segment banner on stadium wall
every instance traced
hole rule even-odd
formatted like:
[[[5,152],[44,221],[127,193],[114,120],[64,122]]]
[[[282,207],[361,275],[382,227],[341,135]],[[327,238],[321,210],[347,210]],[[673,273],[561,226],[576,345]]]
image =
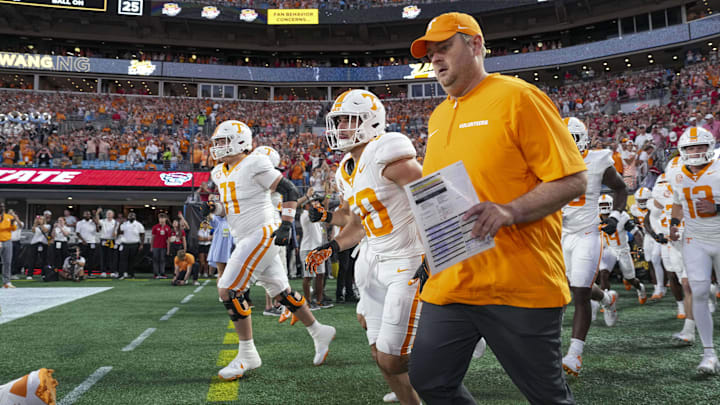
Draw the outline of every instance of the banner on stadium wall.
[[[316,9],[268,9],[267,21],[268,25],[317,25],[319,21],[318,10]]]
[[[156,76],[161,74],[161,62],[80,57],[36,54],[5,52],[0,52],[0,68],[5,68],[31,70],[40,70],[81,73],[105,73],[110,74]]]
[[[210,172],[152,171],[106,170],[41,169],[3,168],[0,172],[0,186],[5,185],[43,185],[82,186],[127,187],[183,188],[198,187],[201,183],[209,180]]]

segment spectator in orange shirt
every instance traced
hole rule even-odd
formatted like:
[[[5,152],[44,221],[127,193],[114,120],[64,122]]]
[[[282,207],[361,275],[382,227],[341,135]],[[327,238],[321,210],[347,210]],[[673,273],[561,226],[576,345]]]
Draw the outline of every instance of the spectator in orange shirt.
[[[4,151],[2,156],[4,165],[9,166],[13,165],[15,161],[15,153],[12,148],[12,145],[8,144],[5,151]]]
[[[192,273],[194,285],[199,285],[198,278],[198,270],[196,265],[195,267],[195,259],[193,255],[183,250],[179,250],[176,255],[174,261],[174,276],[172,281],[172,285],[184,285],[188,284],[188,279]]]
[[[298,189],[302,189],[304,181],[304,168],[302,162],[299,160],[297,160],[291,169],[291,173],[290,178],[292,182]]]

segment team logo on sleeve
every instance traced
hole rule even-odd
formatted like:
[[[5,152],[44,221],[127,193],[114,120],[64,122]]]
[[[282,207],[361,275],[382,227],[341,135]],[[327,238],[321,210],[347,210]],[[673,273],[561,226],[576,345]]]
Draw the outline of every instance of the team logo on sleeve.
[[[402,18],[409,19],[414,19],[419,16],[421,12],[420,8],[414,5],[410,5],[403,8],[402,14]]]
[[[258,16],[258,13],[253,9],[242,9],[241,12],[240,17],[239,15],[240,20],[247,22],[251,22],[255,21]]]
[[[191,180],[193,175],[191,173],[173,172],[168,173],[161,173],[160,177],[166,186],[181,186]]]
[[[201,17],[209,19],[213,19],[217,18],[220,14],[220,12],[217,7],[213,6],[206,6],[202,8]]]
[[[162,14],[172,17],[177,16],[182,10],[182,8],[176,3],[165,3],[163,6]]]

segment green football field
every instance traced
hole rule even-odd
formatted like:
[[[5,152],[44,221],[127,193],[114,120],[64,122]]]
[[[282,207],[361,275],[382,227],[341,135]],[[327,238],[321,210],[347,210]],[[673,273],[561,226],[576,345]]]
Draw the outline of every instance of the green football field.
[[[193,286],[171,287],[168,280],[141,279],[120,281],[101,279],[77,283],[63,282],[17,281],[17,287],[114,287],[109,290],[0,325],[0,384],[41,367],[53,368],[58,382],[58,399],[77,404],[281,404],[306,403],[329,404],[380,404],[388,390],[370,356],[365,335],[356,321],[354,305],[344,304],[314,312],[318,319],[338,329],[325,366],[313,367],[313,342],[302,325],[279,324],[276,317],[261,316],[265,293],[258,287],[253,287],[255,343],[263,361],[262,367],[233,382],[219,382],[216,372],[234,356],[238,341],[211,281],[197,293]],[[635,293],[620,288],[619,321],[613,329],[604,326],[601,313],[590,331],[583,359],[584,365],[580,378],[568,378],[578,404],[720,404],[720,377],[699,377],[694,371],[703,354],[699,339],[693,347],[674,347],[669,335],[680,330],[683,322],[675,318],[675,300],[669,295],[659,302],[638,306]],[[489,350],[482,359],[474,359],[464,381],[479,403],[496,404],[526,403]],[[104,375],[81,395],[75,389],[103,366]],[[563,335],[564,349],[569,343],[572,307],[565,316]],[[139,336],[151,328],[156,329],[132,350],[122,351]],[[159,320],[174,307],[180,308],[167,320]],[[720,341],[720,329],[715,315],[716,346]],[[330,280],[326,291],[334,292],[334,280]],[[300,288],[299,280],[293,280],[293,288]]]

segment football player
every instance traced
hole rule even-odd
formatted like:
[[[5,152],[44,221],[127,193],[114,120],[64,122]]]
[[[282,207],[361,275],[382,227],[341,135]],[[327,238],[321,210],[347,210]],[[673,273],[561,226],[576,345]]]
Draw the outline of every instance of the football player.
[[[655,183],[651,192],[652,199],[648,206],[648,212],[644,221],[644,228],[647,234],[651,236],[654,241],[646,246],[645,255],[652,265],[655,277],[655,285],[651,300],[659,300],[663,298],[666,292],[665,281],[665,270],[662,259],[662,246],[667,243],[668,230],[663,225],[663,218],[665,218],[665,206],[672,195],[667,186],[667,178],[664,172],[658,178]],[[667,227],[667,219],[665,219],[665,224]]]
[[[270,160],[273,166],[277,169],[280,165],[280,155],[274,148],[267,146],[258,146],[253,150],[253,154],[259,154],[267,156]],[[284,309],[281,305],[274,303],[272,298],[266,292],[266,298],[265,309],[262,315],[276,316],[280,316]],[[276,207],[276,218],[279,223],[281,221],[282,201],[282,195],[276,191],[271,194],[271,200],[273,207]],[[278,246],[278,255],[283,266],[284,271],[288,274],[287,263],[286,246]]]
[[[638,300],[641,305],[646,303],[647,297],[645,287],[636,277],[635,268],[630,251],[627,232],[630,232],[636,239],[642,240],[642,235],[635,223],[626,212],[621,212],[620,217],[615,232],[611,233],[603,231],[603,251],[600,266],[600,285],[602,289],[606,291],[610,289],[609,277],[611,272],[617,263],[623,275],[623,280],[636,289],[638,296]],[[613,209],[613,198],[605,193],[599,200],[599,209],[601,221],[606,224]]]
[[[567,354],[562,360],[564,370],[569,374],[577,376],[582,366],[582,355],[587,334],[591,324],[592,310],[591,300],[599,301],[604,308],[604,318],[607,326],[614,326],[617,320],[616,301],[618,296],[615,291],[604,291],[594,284],[602,255],[602,242],[598,204],[602,185],[608,186],[613,192],[615,208],[608,216],[601,230],[608,234],[615,234],[627,201],[627,190],[622,178],[615,169],[611,150],[589,150],[589,137],[585,124],[577,118],[570,117],[564,119],[569,131],[573,137],[588,169],[587,193],[572,201],[562,209],[563,227],[561,240],[566,268],[566,272],[575,305],[571,343]]]
[[[702,128],[692,127],[685,130],[678,141],[678,147],[684,166],[675,182],[674,194],[670,223],[670,238],[675,241],[679,240],[679,226],[684,218],[685,230],[683,237],[683,256],[690,286],[693,294],[692,307],[697,329],[704,348],[703,358],[697,368],[699,373],[714,374],[720,373],[720,363],[714,349],[713,336],[713,323],[708,303],[710,298],[711,274],[714,266],[716,272],[720,270],[720,206],[720,162],[713,157],[715,138],[710,132]]]
[[[402,404],[420,404],[420,399],[410,384],[408,373],[408,362],[422,305],[418,295],[418,286],[409,284],[422,260],[423,249],[403,186],[422,177],[422,169],[416,159],[416,152],[411,140],[401,133],[386,133],[385,109],[378,97],[368,91],[355,89],[344,92],[335,101],[331,110],[326,117],[326,138],[331,149],[349,152],[338,169],[341,174],[346,208],[339,214],[347,217],[336,221],[346,224],[335,239],[313,250],[307,255],[306,262],[312,272],[333,254],[357,245],[366,235],[368,245],[377,262],[362,275],[367,278],[357,284],[366,284],[362,294],[362,307],[369,342],[375,359],[384,377]],[[333,222],[327,212],[325,221]]]
[[[677,306],[677,319],[692,319],[690,308],[690,291],[689,287],[684,293],[680,281],[684,275],[684,266],[682,260],[681,246],[677,243],[671,243],[668,239],[670,228],[670,215],[673,203],[673,189],[668,180],[673,174],[673,169],[659,176],[653,189],[653,197],[650,212],[645,222],[647,234],[655,239],[657,248],[660,254],[663,269],[667,271],[667,275]],[[665,277],[665,271],[656,271],[656,294],[652,295],[651,300],[662,299],[666,290],[665,285],[659,286]]]
[[[319,323],[311,313],[304,297],[290,288],[287,276],[280,261],[277,246],[288,244],[299,193],[293,184],[278,171],[266,155],[249,153],[252,149],[252,132],[244,122],[229,120],[218,125],[212,137],[211,156],[221,163],[212,170],[211,178],[217,184],[222,203],[206,202],[204,208],[203,217],[209,213],[226,216],[236,246],[218,283],[219,294],[239,336],[239,348],[237,356],[228,365],[217,373],[221,379],[230,380],[242,377],[245,372],[260,367],[261,360],[253,341],[251,311],[243,293],[256,281],[263,286],[269,295],[287,307],[306,327],[314,342],[315,348],[314,365],[323,365],[329,350],[329,345],[335,334],[335,328]],[[278,191],[283,197],[282,221],[279,225],[276,210],[271,201],[270,193]]]

